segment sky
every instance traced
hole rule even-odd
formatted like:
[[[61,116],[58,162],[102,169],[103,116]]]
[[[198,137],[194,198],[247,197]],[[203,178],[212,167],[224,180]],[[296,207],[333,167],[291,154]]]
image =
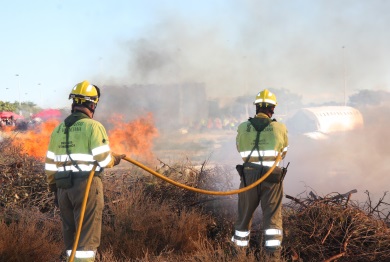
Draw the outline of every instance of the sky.
[[[294,93],[302,94],[303,102],[344,101],[344,90],[350,95],[364,89],[390,91],[390,35],[388,31],[390,2],[385,0],[239,0],[190,0],[186,1],[172,0],[146,1],[60,0],[44,1],[0,0],[1,57],[0,62],[0,101],[31,101],[42,107],[68,107],[68,93],[76,83],[87,80],[100,86],[103,96],[113,86],[128,86],[134,84],[165,84],[191,82],[205,83],[208,97],[230,97],[253,94],[265,88],[285,88]]]

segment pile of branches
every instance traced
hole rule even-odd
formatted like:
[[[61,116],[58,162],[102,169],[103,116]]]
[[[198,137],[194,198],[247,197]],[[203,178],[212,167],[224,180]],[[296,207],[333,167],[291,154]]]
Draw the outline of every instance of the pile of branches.
[[[39,160],[24,153],[21,147],[13,145],[11,139],[5,139],[0,142],[0,206],[2,209],[16,207],[24,208],[27,207],[35,207],[44,212],[51,211],[48,209],[53,208],[52,202],[53,195],[49,192],[44,171],[44,164]]]
[[[222,183],[213,176],[216,172],[216,168],[211,168],[207,166],[208,164],[207,160],[200,165],[196,166],[187,158],[179,162],[169,164],[158,159],[160,165],[156,167],[155,171],[171,180],[183,185],[195,188],[210,190],[221,190],[217,183]],[[167,201],[172,200],[181,204],[181,206],[199,206],[201,203],[209,201],[208,195],[203,195],[170,183],[159,178],[145,171],[137,172],[132,169],[130,173],[131,179],[129,186],[130,191],[135,181],[141,182],[146,185],[145,192],[154,198],[163,201]],[[111,183],[114,183],[109,170],[105,176],[105,180],[111,180]],[[134,167],[138,170],[141,170],[137,167]]]
[[[366,193],[369,199],[362,207],[350,200],[351,194],[357,191],[353,190],[345,194],[331,194],[324,197],[320,197],[311,192],[308,198],[304,199],[299,199],[289,196],[286,197],[293,200],[285,206],[284,224],[285,232],[284,245],[287,251],[294,261],[366,261],[390,261],[390,240],[389,213],[385,214],[389,205],[385,200],[386,192],[382,198],[374,206],[367,191]]]
[[[233,189],[232,176],[234,175],[238,176],[236,173],[232,174],[230,169],[219,166],[210,166],[207,159],[199,165],[193,165],[187,157],[186,161],[175,163],[171,165],[159,160],[161,165],[156,171],[161,174],[181,184],[191,187],[211,191],[219,191],[217,192],[229,191]],[[162,199],[165,198],[178,200],[186,206],[193,207],[205,207],[204,203],[215,202],[229,198],[233,196],[215,196],[207,194],[202,194],[178,187],[160,179],[152,176],[152,181],[162,190],[157,190],[154,187],[154,191],[161,191],[163,194]],[[152,175],[148,174],[149,178]]]

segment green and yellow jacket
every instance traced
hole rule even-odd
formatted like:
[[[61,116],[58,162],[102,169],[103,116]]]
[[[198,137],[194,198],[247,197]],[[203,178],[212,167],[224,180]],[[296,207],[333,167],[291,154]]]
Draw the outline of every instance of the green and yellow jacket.
[[[245,163],[250,154],[249,162],[266,166],[272,166],[279,152],[282,152],[282,158],[284,158],[287,152],[288,144],[288,132],[286,127],[284,124],[271,120],[265,113],[259,113],[253,118],[252,118],[247,121],[240,124],[237,131],[236,142],[237,149]],[[258,145],[258,149],[254,149],[257,134],[257,130],[261,130],[262,129],[264,130],[260,132]],[[255,125],[257,129],[256,131]]]
[[[63,171],[72,170],[75,176],[87,173],[91,171],[95,162],[99,165],[96,169],[97,173],[101,172],[104,167],[112,167],[114,162],[112,157],[107,134],[103,125],[99,122],[90,118],[82,112],[75,112],[69,116],[60,124],[55,128],[51,135],[45,162],[45,171],[49,185],[55,184],[54,175],[57,171]],[[68,138],[65,131],[67,126],[69,131]]]

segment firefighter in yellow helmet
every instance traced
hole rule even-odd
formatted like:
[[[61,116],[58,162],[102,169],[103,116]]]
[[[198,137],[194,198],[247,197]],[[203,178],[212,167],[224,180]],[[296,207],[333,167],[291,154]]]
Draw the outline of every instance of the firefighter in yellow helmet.
[[[273,165],[278,154],[280,152],[284,158],[287,152],[288,142],[288,136],[286,126],[272,118],[276,104],[277,106],[276,95],[266,89],[257,94],[254,104],[256,108],[256,115],[238,126],[236,141],[237,149],[241,156],[244,164],[236,166],[241,178],[240,188],[250,185],[262,177]],[[282,207],[283,185],[283,178],[287,171],[287,168],[276,167],[272,173],[266,180],[256,187],[248,191],[239,194],[238,203],[238,217],[234,226],[234,233],[232,240],[235,245],[241,247],[246,247],[249,245],[251,222],[254,212],[260,203],[263,217],[264,240],[264,244],[268,257],[266,261],[280,261],[281,246],[283,234],[281,207]]]
[[[50,190],[55,193],[55,205],[59,207],[62,221],[62,230],[67,257],[70,257],[78,224],[83,200],[89,174],[96,162],[98,164],[91,186],[78,245],[74,261],[94,261],[97,250],[100,244],[102,215],[104,205],[103,194],[103,187],[101,179],[103,169],[112,167],[118,164],[125,155],[119,155],[111,152],[108,137],[104,125],[92,119],[100,97],[100,91],[98,87],[91,84],[87,81],[83,81],[72,88],[69,98],[73,100],[70,115],[54,129],[51,135],[45,162],[45,170]]]

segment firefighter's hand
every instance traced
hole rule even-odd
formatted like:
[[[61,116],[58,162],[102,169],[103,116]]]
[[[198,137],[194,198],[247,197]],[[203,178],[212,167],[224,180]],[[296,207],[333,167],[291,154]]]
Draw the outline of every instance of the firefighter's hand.
[[[54,205],[58,208],[59,207],[58,198],[57,192],[54,192]]]
[[[112,151],[112,156],[114,159],[114,166],[118,165],[122,159],[126,157],[126,155],[124,154],[117,154],[113,152]]]

